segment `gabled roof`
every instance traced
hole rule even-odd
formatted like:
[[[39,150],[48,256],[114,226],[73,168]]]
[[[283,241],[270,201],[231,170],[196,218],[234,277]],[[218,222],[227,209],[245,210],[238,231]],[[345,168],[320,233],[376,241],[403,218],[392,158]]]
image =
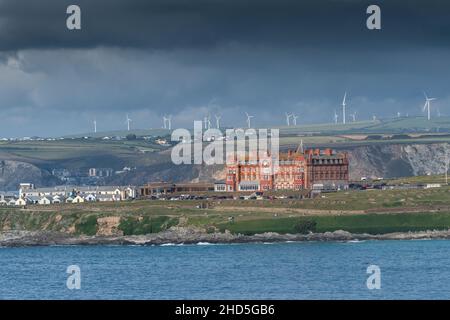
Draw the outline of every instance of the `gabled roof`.
[[[40,200],[41,198],[42,197],[34,196],[27,196],[26,199],[34,202],[36,201],[36,202]]]

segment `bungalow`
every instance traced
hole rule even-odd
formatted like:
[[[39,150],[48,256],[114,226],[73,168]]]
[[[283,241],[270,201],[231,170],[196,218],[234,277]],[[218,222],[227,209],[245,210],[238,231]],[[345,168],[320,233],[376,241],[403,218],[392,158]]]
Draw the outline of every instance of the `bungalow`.
[[[42,197],[38,202],[38,204],[43,205],[48,205],[52,203],[52,200],[51,199],[46,197]]]
[[[25,196],[25,201],[30,204],[38,204],[41,198],[37,196],[27,196],[26,198]]]
[[[46,188],[34,188],[36,187],[32,184],[26,183],[21,183],[19,187],[19,194],[24,198],[32,196],[37,197],[52,196],[56,195],[65,196],[67,193],[67,187],[65,186]]]
[[[21,198],[20,198],[16,200],[15,199],[14,205],[17,206],[26,206],[27,203],[25,199]]]
[[[77,195],[74,199],[73,197],[72,203],[83,203],[85,202],[84,198],[79,195]]]
[[[122,186],[81,186],[77,187],[61,186],[46,188],[35,188],[33,184],[25,183],[21,183],[19,193],[21,198],[25,199],[26,202],[32,204],[48,204],[48,200],[51,203],[60,203],[64,202],[69,203],[78,203],[98,201],[119,201],[136,198],[136,188],[131,186],[124,187]],[[9,199],[4,199],[8,205]],[[17,198],[15,195],[15,202]]]
[[[55,196],[53,196],[52,201],[53,204],[58,204],[62,203],[62,197],[57,195]]]
[[[121,199],[121,193],[122,193],[119,187],[115,187],[103,186],[102,187],[98,187],[96,191],[97,191],[97,195],[108,195],[113,196],[114,200],[116,201],[120,201]]]
[[[95,195],[91,194],[89,194],[85,196],[84,199],[85,201],[90,202],[95,202],[97,200]]]

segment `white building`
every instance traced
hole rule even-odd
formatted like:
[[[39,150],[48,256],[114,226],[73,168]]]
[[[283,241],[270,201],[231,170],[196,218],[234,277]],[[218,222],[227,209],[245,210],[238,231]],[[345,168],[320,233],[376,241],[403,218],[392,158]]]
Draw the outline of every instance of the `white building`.
[[[225,181],[219,181],[214,183],[214,191],[217,192],[225,192],[226,190],[226,185]]]
[[[85,201],[89,202],[93,202],[97,201],[96,196],[92,194],[89,194],[85,196],[84,199]]]
[[[42,197],[38,202],[38,204],[43,205],[48,205],[52,203],[52,200],[51,199],[46,197]]]
[[[77,195],[74,199],[73,197],[72,203],[83,203],[85,202],[84,198],[79,195]]]
[[[27,203],[25,199],[21,198],[20,198],[16,200],[15,199],[14,204],[16,206],[26,206]]]
[[[32,204],[38,204],[43,197],[47,198],[52,203],[60,203],[64,202],[69,203],[78,203],[96,201],[121,201],[136,198],[136,188],[132,186],[84,186],[80,187],[74,186],[61,186],[46,188],[35,188],[33,184],[27,183],[20,184],[19,195],[29,203]],[[42,202],[47,202],[46,200],[42,200]],[[5,202],[9,202],[6,198]]]
[[[62,203],[62,201],[63,197],[61,196],[56,195],[52,197],[52,203],[54,204],[58,204]]]

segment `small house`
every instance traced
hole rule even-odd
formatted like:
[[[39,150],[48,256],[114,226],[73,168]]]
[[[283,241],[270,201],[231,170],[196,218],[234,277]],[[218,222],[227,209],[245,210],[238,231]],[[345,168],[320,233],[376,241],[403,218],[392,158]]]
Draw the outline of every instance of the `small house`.
[[[14,205],[17,206],[25,206],[27,203],[28,202],[24,199],[22,198],[18,198],[20,199],[15,200]]]
[[[95,195],[91,194],[89,194],[85,196],[84,199],[85,201],[90,202],[95,202],[97,200]]]
[[[38,204],[41,198],[37,196],[27,196],[25,199],[26,203],[33,204]]]
[[[67,198],[66,198],[65,202],[68,203],[72,203],[74,199],[74,197],[70,196]]]
[[[38,204],[41,205],[48,205],[52,203],[52,200],[50,198],[46,197],[41,197],[43,198],[39,199]]]
[[[84,198],[79,195],[78,195],[74,198],[73,199],[72,203],[83,203],[85,202]]]

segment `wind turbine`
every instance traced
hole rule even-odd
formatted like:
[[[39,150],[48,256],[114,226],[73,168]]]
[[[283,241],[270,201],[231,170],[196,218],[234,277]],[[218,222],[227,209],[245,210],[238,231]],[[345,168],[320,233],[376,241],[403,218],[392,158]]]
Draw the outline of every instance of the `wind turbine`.
[[[343,99],[342,105],[342,109],[343,123],[344,125],[346,122],[346,97],[347,93],[345,92]]]
[[[377,120],[376,115],[373,115],[372,118],[373,121],[375,122]]]
[[[171,130],[171,123],[172,115],[170,115],[164,119],[167,121],[167,127],[164,128],[167,128],[169,130]]]
[[[290,126],[290,117],[293,115],[290,115],[290,114],[286,112],[285,114],[286,116],[287,126]]]
[[[250,115],[246,112],[245,111],[247,118],[247,122],[248,128],[251,128],[251,118],[255,117],[251,115]]]
[[[429,98],[425,92],[424,91],[425,98],[426,100],[423,109],[423,111],[427,110],[427,119],[430,120],[431,118],[431,104],[430,102],[434,100],[436,100],[436,98]]]
[[[93,122],[94,128],[94,133],[97,133],[97,122],[95,118]]]
[[[335,109],[334,114],[334,121],[336,125],[338,122],[338,115]]]
[[[219,129],[220,129],[220,122],[221,116],[219,115],[215,115],[216,123],[216,128]]]
[[[296,126],[297,124],[297,120],[298,116],[294,114],[291,115],[293,119],[293,125]]]
[[[397,118],[400,118],[401,117],[401,113],[399,112],[397,112]]]
[[[204,125],[204,129],[210,129],[211,127],[210,115],[209,114],[205,116],[203,120]]]
[[[207,122],[207,126],[209,130],[211,127],[211,118],[209,114],[208,113]]]
[[[130,124],[132,120],[130,119],[128,114],[127,113],[126,118],[127,130],[130,131]]]
[[[353,122],[356,122],[356,111],[352,114],[351,115]]]

